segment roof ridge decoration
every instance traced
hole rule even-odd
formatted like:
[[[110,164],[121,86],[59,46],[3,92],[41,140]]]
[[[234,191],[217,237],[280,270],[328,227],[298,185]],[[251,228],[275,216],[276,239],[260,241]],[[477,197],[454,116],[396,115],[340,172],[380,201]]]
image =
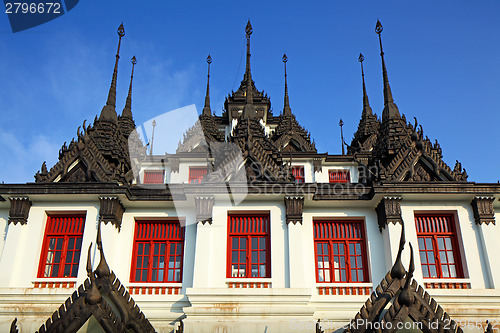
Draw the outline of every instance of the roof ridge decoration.
[[[401,260],[401,256],[405,243],[404,224],[401,231],[399,250],[394,265],[385,276],[347,327],[343,332],[357,333],[371,332],[370,326],[396,330],[397,325],[408,319],[422,325],[423,332],[434,333],[442,332],[449,333],[463,333],[462,329],[413,278],[414,264],[412,246],[410,242],[410,263],[408,272],[404,267]]]
[[[204,107],[202,111],[202,115],[206,116],[210,116],[212,115],[210,105],[210,92],[209,88],[210,78],[210,66],[212,62],[212,58],[211,58],[210,54],[209,54],[206,60],[208,65],[207,78],[207,84],[205,100]]]
[[[126,100],[125,106],[122,112],[122,115],[118,117],[119,126],[125,138],[128,138],[130,134],[136,127],[133,117],[132,110],[131,111],[132,105],[132,84],[133,80],[134,70],[137,60],[134,55],[131,59],[132,67],[129,87],[128,94]]]
[[[100,222],[99,223],[96,243],[100,253],[100,261],[98,267],[92,271],[91,256],[92,243],[89,247],[87,261],[87,271],[88,277],[59,308],[39,329],[37,333],[67,332],[77,332],[92,315],[97,320],[106,333],[122,332],[151,333],[156,331],[144,314],[139,308],[114,273],[110,270],[105,258],[102,246]]]

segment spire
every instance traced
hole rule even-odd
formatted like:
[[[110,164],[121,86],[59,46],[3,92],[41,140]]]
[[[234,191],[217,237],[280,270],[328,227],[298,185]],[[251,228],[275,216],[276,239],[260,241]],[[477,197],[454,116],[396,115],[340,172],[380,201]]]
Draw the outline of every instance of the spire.
[[[251,58],[250,49],[250,37],[253,32],[252,26],[249,19],[245,28],[247,43],[246,66],[245,76],[246,84],[246,91],[245,96],[246,96],[244,109],[243,114],[246,117],[252,118],[256,116],[256,112],[255,107],[253,104],[253,96],[252,81],[250,65],[250,56]]]
[[[209,89],[210,69],[210,64],[212,63],[212,59],[210,55],[209,54],[206,60],[208,65],[207,84],[207,86],[205,100],[204,109],[203,107],[202,115],[209,116],[211,116],[210,101]]]
[[[288,116],[292,114],[291,111],[291,109],[289,105],[289,100],[287,84],[287,79],[286,64],[288,60],[288,59],[285,53],[282,58],[282,60],[284,64],[285,82],[285,86],[284,103],[283,114],[284,116]]]
[[[131,60],[132,66],[129,89],[127,98],[125,106],[122,112],[122,117],[127,117],[131,119],[133,118],[131,109],[132,97],[132,86],[134,70],[135,65],[137,61],[135,56],[133,56]]]
[[[382,45],[381,34],[383,30],[382,24],[377,20],[375,31],[378,34],[380,47],[382,63],[383,78],[384,90],[384,109],[382,117],[383,120],[389,118],[400,117],[399,111],[393,99],[391,89],[389,83],[387,71],[385,63],[384,54]]]
[[[360,62],[361,66],[362,78],[363,98],[363,106],[362,117],[365,118],[372,115],[373,113],[371,108],[369,104],[369,100],[367,95],[366,90],[364,75],[364,71],[363,66],[364,56],[360,53],[358,60]]]
[[[106,104],[103,108],[100,115],[99,120],[109,120],[117,122],[117,116],[115,108],[116,106],[116,87],[118,66],[119,54],[121,43],[121,39],[125,34],[123,23],[122,23],[117,30],[118,36],[119,36],[119,40],[116,57],[115,63],[114,70]]]

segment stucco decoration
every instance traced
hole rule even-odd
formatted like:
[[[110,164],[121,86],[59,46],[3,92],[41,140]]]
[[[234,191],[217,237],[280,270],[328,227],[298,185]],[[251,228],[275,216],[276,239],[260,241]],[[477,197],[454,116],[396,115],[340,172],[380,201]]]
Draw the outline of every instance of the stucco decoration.
[[[494,197],[486,196],[476,196],[471,203],[473,210],[474,217],[476,224],[481,224],[483,223],[488,224],[490,223],[495,224],[495,216],[493,204],[494,200]]]
[[[32,202],[30,201],[28,197],[11,197],[9,198],[11,205],[10,204],[9,218],[8,223],[12,223],[15,224],[19,223],[22,225],[26,224],[31,206],[32,206]]]
[[[99,220],[100,222],[104,222],[106,224],[109,222],[113,224],[116,228],[120,230],[122,221],[123,213],[125,212],[125,208],[117,197],[100,197],[99,200],[100,201]]]
[[[69,333],[78,332],[91,316],[95,317],[105,332],[110,333],[123,333],[127,332],[144,333],[156,332],[154,328],[116,276],[110,269],[105,258],[102,246],[100,223],[96,243],[100,253],[100,261],[96,269],[92,271],[91,256],[92,243],[89,247],[87,262],[87,270],[88,278],[79,287],[39,329],[38,333],[53,332],[62,332]]]
[[[402,264],[401,256],[405,243],[404,228],[403,226],[397,257],[393,266],[350,323],[344,332],[354,333],[375,332],[396,332],[399,325],[403,325],[409,320],[417,324],[423,333],[436,333],[440,332],[459,333],[464,332],[458,325],[416,281],[412,279],[414,270],[413,249],[410,242],[410,262],[408,272]],[[372,329],[379,326],[380,330]]]
[[[400,208],[401,197],[384,197],[379,203],[376,208],[377,215],[378,219],[379,229],[381,232],[389,223],[398,224],[398,223],[402,225],[403,223],[401,215],[401,206]]]

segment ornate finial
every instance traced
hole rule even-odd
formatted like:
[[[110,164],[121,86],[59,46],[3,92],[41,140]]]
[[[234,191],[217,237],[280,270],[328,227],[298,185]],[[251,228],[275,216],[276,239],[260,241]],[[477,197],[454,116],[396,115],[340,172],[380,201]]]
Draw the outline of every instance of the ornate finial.
[[[19,332],[17,328],[17,318],[16,318],[12,321],[10,329],[10,333],[17,333]]]
[[[362,75],[362,79],[363,97],[363,105],[362,118],[366,118],[368,116],[373,114],[372,110],[369,104],[368,96],[367,96],[365,83],[364,76],[364,72],[363,65],[364,57],[361,52],[357,60],[360,62]]]
[[[406,241],[405,236],[405,229],[404,224],[403,222],[401,232],[399,248],[395,262],[390,272],[391,277],[394,278],[401,279],[404,277],[405,273],[405,269],[402,263],[401,258],[402,253]]]
[[[100,261],[95,271],[98,277],[103,278],[101,277],[109,276],[111,273],[110,269],[106,261],[104,254],[102,245],[101,232],[101,222],[98,222],[98,228],[96,242],[98,248],[100,252]]]
[[[125,35],[125,31],[124,27],[123,22],[122,22],[117,30],[117,32],[120,38],[124,36]]]
[[[132,84],[133,80],[134,70],[137,60],[135,56],[134,55],[131,59],[132,67],[130,80],[129,89],[127,97],[125,106],[122,112],[122,117],[127,117],[131,119],[133,118],[131,109]]]
[[[284,102],[283,115],[286,116],[290,116],[291,114],[291,109],[289,105],[289,100],[287,84],[287,79],[286,64],[288,60],[288,56],[287,58],[286,54],[283,54],[282,60],[284,64],[285,82],[285,87]]]
[[[150,155],[154,154],[153,153],[153,149],[154,135],[154,131],[157,124],[155,120],[156,119],[153,119],[152,124],[152,133],[151,140],[150,151]]]
[[[110,88],[108,94],[108,96],[106,104],[103,108],[100,115],[99,120],[110,120],[117,123],[117,116],[115,108],[116,106],[116,90],[117,80],[118,62],[120,57],[119,54],[121,43],[121,39],[125,34],[125,30],[122,22],[117,31],[119,37],[119,41],[116,56],[115,64]]]
[[[246,84],[245,101],[245,105],[243,111],[243,116],[251,118],[256,117],[256,110],[253,104],[253,89],[251,72],[250,59],[251,56],[250,51],[250,37],[253,32],[251,24],[249,19],[245,29],[247,41],[246,67],[244,78]]]
[[[410,260],[409,269],[407,273],[406,274],[406,280],[403,288],[399,296],[398,295],[398,300],[401,305],[406,305],[408,308],[414,301],[414,296],[411,291],[410,288],[410,284],[413,276],[414,268],[413,248],[411,242],[409,243],[410,249]]]
[[[341,132],[341,137],[342,151],[342,155],[345,155],[344,141],[343,134],[343,127],[344,123],[342,119],[340,119],[339,124]]]
[[[208,64],[207,81],[207,87],[206,91],[205,102],[204,107],[202,111],[202,115],[209,116],[211,116],[210,100],[209,89],[210,69],[210,64],[212,63],[212,59],[210,55],[211,54],[209,54],[206,60],[207,64]]]
[[[375,32],[380,35],[383,30],[383,27],[380,21],[377,19],[376,27],[375,28]]]
[[[247,39],[248,38],[250,38],[250,36],[253,32],[252,26],[250,22],[250,20],[248,20],[245,30]]]
[[[92,272],[91,255],[92,241],[91,244],[89,246],[88,250],[87,263],[86,268],[87,274],[90,278]]]
[[[400,118],[400,116],[398,108],[394,102],[392,95],[391,89],[389,83],[387,71],[384,56],[381,37],[381,33],[383,29],[382,25],[378,19],[375,27],[375,31],[379,37],[380,53],[382,60],[383,81],[384,87],[383,89],[384,93],[384,108],[382,116],[382,121],[387,120],[391,118]]]

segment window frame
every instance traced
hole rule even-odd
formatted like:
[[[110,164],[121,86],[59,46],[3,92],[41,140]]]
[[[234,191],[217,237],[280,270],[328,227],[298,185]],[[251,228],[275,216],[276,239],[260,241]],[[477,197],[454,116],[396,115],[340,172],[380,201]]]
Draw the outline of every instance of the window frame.
[[[241,213],[232,213],[228,212],[227,225],[227,245],[226,268],[226,278],[231,279],[267,279],[271,278],[271,220],[270,213],[257,212]],[[266,275],[253,277],[251,268],[252,264],[251,257],[252,251],[251,244],[252,238],[256,237],[264,237],[265,241],[265,258],[266,262],[265,265]],[[233,217],[246,218],[267,218],[267,233],[249,232],[241,233],[235,232],[231,232],[231,220]],[[245,276],[232,276],[232,267],[233,263],[232,256],[232,242],[233,238],[246,238],[245,272]],[[258,260],[255,264],[259,264],[261,260]],[[238,253],[242,251],[238,249]],[[247,230],[250,227],[246,227]]]
[[[446,213],[435,212],[431,213],[414,213],[415,227],[416,232],[419,255],[421,263],[422,277],[425,279],[459,279],[464,278],[465,274],[462,259],[461,247],[458,240],[458,219],[456,215],[452,213]],[[450,269],[450,263],[441,264],[441,259],[439,254],[440,250],[438,244],[438,238],[446,238],[450,238],[450,242],[452,246],[451,252],[453,253],[456,276],[449,276],[447,277],[443,276],[442,265],[446,265]],[[449,226],[451,230],[447,232],[425,232],[419,231],[418,220],[419,217],[438,218],[449,218],[450,220]],[[429,263],[422,263],[420,252],[421,254],[422,251],[419,240],[422,238],[432,238],[432,252],[434,255],[434,263],[436,267],[436,276],[434,277],[430,276]],[[424,276],[424,271],[423,267],[424,265],[428,267],[429,273],[428,277]],[[430,252],[425,245],[424,253]],[[444,252],[448,252],[446,248]],[[448,260],[448,255],[446,253],[447,258]],[[442,229],[443,225],[440,226]]]
[[[44,279],[76,279],[78,276],[78,271],[80,267],[81,257],[82,253],[83,237],[86,220],[86,213],[57,213],[55,214],[47,214],[46,222],[43,236],[39,262],[37,276],[37,278]],[[47,259],[49,251],[50,238],[57,239],[63,239],[63,243],[61,247],[61,256],[58,265],[58,271],[57,276],[44,276],[47,264]],[[57,219],[55,218],[82,219],[80,228],[82,232],[64,232],[50,231],[52,219]],[[75,251],[76,247],[70,250],[68,247],[69,239],[72,238],[78,239],[80,235],[80,246],[78,258],[78,263],[73,262],[72,260],[71,265],[76,265],[76,276],[71,276],[71,271],[69,276],[64,276],[64,269],[66,265],[66,258],[69,251]],[[75,230],[74,226],[69,228]]]
[[[203,180],[204,176],[208,174],[208,169],[207,167],[199,166],[190,166],[189,169],[188,179],[188,183],[193,184],[199,184],[203,183]],[[206,172],[204,174],[195,178],[196,177],[192,177],[192,172],[196,171],[200,171],[203,170]]]
[[[164,184],[165,174],[165,170],[144,170],[143,180],[143,184]],[[149,179],[147,179],[147,175],[151,175],[152,179],[151,180],[153,181],[149,181]],[[161,179],[157,179],[158,177],[161,173]]]
[[[132,256],[131,260],[130,279],[130,283],[141,283],[145,284],[156,283],[182,283],[183,279],[184,258],[185,246],[185,239],[186,227],[182,225],[183,219],[154,219],[142,218],[140,219],[136,219],[133,237]],[[150,230],[156,225],[164,224],[167,229],[167,234],[169,229],[168,224],[178,224],[175,228],[179,228],[179,237],[168,237],[164,238],[152,236],[145,238],[138,238],[139,229],[139,225],[145,225],[150,224],[153,226],[149,226]],[[163,281],[152,281],[152,275],[155,268],[153,266],[154,248],[154,244],[165,244],[164,264],[163,271]],[[175,281],[175,270],[178,269],[174,266],[173,280],[169,281],[168,277],[169,269],[168,265],[171,254],[170,253],[170,246],[173,244],[181,244],[180,263],[180,277],[179,281]],[[145,244],[149,244],[148,264],[148,268],[137,267],[137,260],[139,256],[138,251],[139,244]],[[146,281],[136,280],[136,273],[138,269],[142,270],[147,270],[147,274]],[[156,269],[159,273],[161,268],[157,267]],[[179,254],[174,253],[174,257]]]
[[[295,179],[295,183],[300,184],[305,183],[305,176],[304,165],[293,165],[292,168],[292,173]],[[299,172],[298,171],[299,175],[301,170],[301,175],[297,176],[295,171],[298,170]]]
[[[351,179],[350,170],[348,169],[328,169],[328,179],[329,183],[351,183]],[[337,174],[342,175],[340,174],[347,175],[345,178],[347,179],[337,179],[332,180],[333,177],[332,176],[333,174]]]
[[[365,228],[365,221],[362,219],[346,219],[324,218],[313,218],[313,234],[314,256],[316,283],[330,283],[335,284],[358,283],[369,283],[370,280],[368,264],[367,239]],[[356,238],[342,237],[338,238],[330,237],[316,237],[317,225],[322,224],[323,223],[328,223],[332,225],[332,228],[335,228],[335,224],[355,224],[359,225],[359,230],[361,237]],[[346,281],[335,281],[335,272],[334,261],[333,244],[344,244],[345,271],[346,277]],[[360,254],[362,266],[361,269],[363,276],[363,281],[352,281],[351,264],[350,244],[360,244]],[[328,280],[320,281],[318,262],[318,243],[327,244],[328,254],[324,255],[323,249],[321,256],[328,258],[330,279]],[[356,252],[353,257],[357,257]],[[323,266],[322,271],[326,270]]]

